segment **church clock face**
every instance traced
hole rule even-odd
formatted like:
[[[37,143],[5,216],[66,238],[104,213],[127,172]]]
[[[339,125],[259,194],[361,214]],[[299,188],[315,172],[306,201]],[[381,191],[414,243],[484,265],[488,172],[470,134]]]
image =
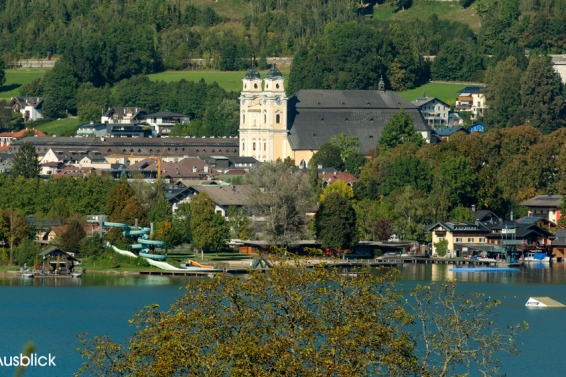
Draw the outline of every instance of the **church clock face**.
[[[276,105],[281,105],[282,101],[280,97],[277,97],[275,101],[276,103]]]

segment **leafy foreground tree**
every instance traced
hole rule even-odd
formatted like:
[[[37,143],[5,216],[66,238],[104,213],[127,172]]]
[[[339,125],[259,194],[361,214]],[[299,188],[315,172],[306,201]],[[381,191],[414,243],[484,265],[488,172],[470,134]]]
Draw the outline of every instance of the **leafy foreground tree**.
[[[276,245],[284,245],[291,244],[300,239],[303,232],[305,209],[312,204],[313,194],[306,177],[300,172],[287,166],[282,161],[271,163],[265,163],[246,174],[246,181],[253,187],[248,196],[250,212],[258,216],[265,217],[264,237]]]
[[[186,288],[190,293],[184,295],[166,311],[161,311],[158,305],[147,306],[130,321],[137,331],[123,344],[115,343],[106,336],[79,335],[82,356],[87,359],[76,375],[113,376],[285,376],[445,376],[461,370],[465,372],[485,371],[489,374],[497,372],[499,365],[494,356],[497,351],[516,353],[515,334],[521,331],[522,327],[501,328],[492,321],[491,309],[499,303],[474,295],[456,296],[454,284],[443,284],[441,289],[417,288],[408,301],[403,291],[395,286],[393,271],[378,274],[362,273],[354,277],[341,274],[336,269],[320,267],[306,269],[297,261],[276,263],[268,272],[251,271],[248,279],[228,279],[222,276],[193,282]],[[427,332],[436,324],[441,325],[439,334]]]

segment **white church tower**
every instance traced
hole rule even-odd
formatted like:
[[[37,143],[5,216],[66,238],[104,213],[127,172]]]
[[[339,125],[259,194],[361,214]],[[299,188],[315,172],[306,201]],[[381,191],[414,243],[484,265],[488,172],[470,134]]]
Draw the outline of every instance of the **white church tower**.
[[[287,100],[284,87],[284,79],[281,73],[274,65],[265,77],[263,84],[259,73],[252,67],[246,74],[243,80],[243,88],[240,98],[240,126],[239,130],[240,142],[240,156],[246,156],[253,157],[262,162],[278,160],[278,158],[285,159],[290,152],[287,137]]]

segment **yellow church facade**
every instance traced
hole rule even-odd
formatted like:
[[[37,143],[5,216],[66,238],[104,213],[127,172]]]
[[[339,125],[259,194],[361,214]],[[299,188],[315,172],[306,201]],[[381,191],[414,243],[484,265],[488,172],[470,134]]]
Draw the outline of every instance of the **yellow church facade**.
[[[239,130],[240,142],[240,156],[253,157],[262,162],[273,161],[279,158],[284,159],[290,155],[291,149],[288,142],[287,117],[287,105],[288,99],[285,94],[284,79],[280,71],[274,66],[263,80],[254,68],[249,70],[243,80],[243,88],[240,98],[240,126]]]

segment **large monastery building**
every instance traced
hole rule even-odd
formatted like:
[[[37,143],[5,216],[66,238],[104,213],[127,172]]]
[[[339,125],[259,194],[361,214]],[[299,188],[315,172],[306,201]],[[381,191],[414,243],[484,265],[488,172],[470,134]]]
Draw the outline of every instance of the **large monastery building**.
[[[402,108],[413,117],[415,130],[430,142],[430,129],[417,107],[391,91],[386,91],[382,80],[379,84],[379,90],[301,90],[289,98],[285,95],[283,75],[274,66],[262,81],[259,73],[253,68],[246,73],[240,98],[240,156],[254,157],[260,161],[270,161],[291,157],[298,163],[307,163],[315,152],[333,137],[341,133],[347,136],[358,136],[361,152],[366,154],[376,146],[382,131],[393,115]]]

